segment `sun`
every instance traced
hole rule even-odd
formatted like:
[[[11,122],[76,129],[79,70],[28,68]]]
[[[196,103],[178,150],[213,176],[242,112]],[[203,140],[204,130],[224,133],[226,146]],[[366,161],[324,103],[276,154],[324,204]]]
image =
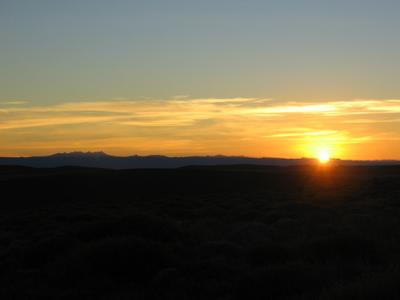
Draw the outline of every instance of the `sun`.
[[[329,140],[321,139],[322,140],[311,141],[310,143],[304,144],[301,148],[307,157],[311,158],[320,165],[330,165],[331,160],[333,165],[337,157],[340,157],[343,153],[342,147],[333,141]]]
[[[320,150],[317,154],[317,158],[321,164],[325,164],[329,162],[330,158],[330,156],[329,151],[325,150]]]

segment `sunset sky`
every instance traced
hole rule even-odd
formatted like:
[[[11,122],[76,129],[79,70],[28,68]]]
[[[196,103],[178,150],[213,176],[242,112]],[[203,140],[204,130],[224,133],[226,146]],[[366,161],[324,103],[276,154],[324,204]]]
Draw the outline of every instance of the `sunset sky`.
[[[68,0],[0,0],[0,156],[27,156],[69,151],[104,151],[113,155],[160,154],[175,156],[224,154],[263,157],[313,157],[322,149],[334,157],[345,159],[400,159],[400,1],[394,0],[283,0],[267,1],[206,0],[200,1],[154,0]]]

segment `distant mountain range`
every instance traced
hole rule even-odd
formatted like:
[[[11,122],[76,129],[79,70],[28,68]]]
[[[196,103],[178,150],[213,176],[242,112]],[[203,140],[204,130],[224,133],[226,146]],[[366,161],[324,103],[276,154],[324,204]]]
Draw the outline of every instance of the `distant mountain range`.
[[[156,155],[146,156],[140,156],[136,155],[123,157],[109,155],[103,152],[71,152],[69,153],[58,153],[47,156],[23,157],[0,157],[0,165],[14,165],[43,168],[53,167],[72,166],[119,169],[150,168],[177,168],[187,166],[236,165],[296,166],[297,165],[313,165],[318,163],[315,159],[307,158],[292,159],[276,158],[255,158],[239,156],[224,156],[220,155],[212,156],[202,156],[172,157]],[[400,161],[394,160],[384,160],[358,161],[334,159],[329,163],[335,165],[358,166],[393,165],[400,165]]]

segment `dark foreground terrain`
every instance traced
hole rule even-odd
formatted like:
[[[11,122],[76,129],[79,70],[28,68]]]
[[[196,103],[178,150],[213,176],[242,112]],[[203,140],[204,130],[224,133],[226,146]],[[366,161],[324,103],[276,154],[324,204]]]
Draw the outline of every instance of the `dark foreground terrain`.
[[[0,170],[0,299],[222,299],[400,299],[400,167],[267,167],[239,166],[186,168],[171,170],[127,170],[121,171],[75,168],[37,169],[2,166]]]

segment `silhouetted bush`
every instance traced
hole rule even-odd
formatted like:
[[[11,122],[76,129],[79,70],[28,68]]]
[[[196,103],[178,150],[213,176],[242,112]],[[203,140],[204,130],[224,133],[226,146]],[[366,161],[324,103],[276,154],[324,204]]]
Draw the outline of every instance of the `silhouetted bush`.
[[[80,245],[74,249],[68,254],[53,264],[49,270],[48,276],[53,277],[58,277],[58,283],[65,285],[71,284],[80,286],[88,284],[95,286],[101,284],[128,283],[127,282],[141,284],[146,283],[150,280],[162,269],[169,266],[172,260],[172,254],[166,247],[156,242],[144,240],[133,236],[123,237],[108,238]]]
[[[303,294],[308,293],[313,294],[320,290],[332,280],[332,273],[330,268],[326,266],[319,266],[309,265],[305,263],[287,263],[279,265],[265,268],[254,268],[248,271],[245,275],[235,286],[235,299],[299,299]]]
[[[373,263],[377,262],[380,258],[379,257],[378,247],[373,241],[354,234],[342,234],[329,236],[323,238],[315,239],[305,244],[303,249],[304,253],[309,260],[323,262],[329,261],[344,262],[352,262],[360,260],[364,262]]]
[[[350,300],[354,299],[377,300],[375,299],[384,300],[400,299],[400,273],[396,272],[388,272],[386,273],[370,274],[364,275],[354,281],[337,284],[329,289],[323,291],[318,300]]]
[[[263,243],[270,240],[270,234],[271,230],[270,227],[262,223],[256,222],[241,224],[229,233],[228,238],[233,241],[239,243],[243,245],[251,245]]]
[[[24,248],[20,250],[18,254],[23,268],[38,268],[44,265],[54,259],[58,256],[63,254],[68,249],[74,246],[77,241],[67,236],[61,235],[53,236],[41,239],[41,240],[27,244]]]
[[[289,254],[286,248],[277,243],[273,242],[264,242],[257,245],[250,247],[247,252],[247,255],[249,263],[255,266],[267,266],[273,264],[279,264],[289,260]]]
[[[115,236],[134,235],[148,239],[151,239],[159,241],[173,241],[180,238],[180,231],[175,222],[170,219],[156,217],[152,215],[137,214],[116,218],[111,218],[107,220],[101,220],[87,225],[79,229],[75,234],[78,239],[88,240],[106,237]]]
[[[198,256],[202,259],[223,258],[230,260],[238,260],[243,253],[242,247],[234,243],[226,241],[212,241],[210,242],[206,242],[199,246],[197,249]]]

